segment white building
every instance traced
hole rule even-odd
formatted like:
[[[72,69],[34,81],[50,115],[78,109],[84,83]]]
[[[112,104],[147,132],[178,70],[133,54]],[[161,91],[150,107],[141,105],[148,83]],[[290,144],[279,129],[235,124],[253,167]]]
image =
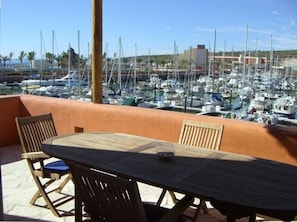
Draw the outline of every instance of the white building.
[[[49,62],[47,60],[41,59],[36,59],[32,61],[32,69],[38,70],[40,72],[48,70],[48,69],[50,66]]]

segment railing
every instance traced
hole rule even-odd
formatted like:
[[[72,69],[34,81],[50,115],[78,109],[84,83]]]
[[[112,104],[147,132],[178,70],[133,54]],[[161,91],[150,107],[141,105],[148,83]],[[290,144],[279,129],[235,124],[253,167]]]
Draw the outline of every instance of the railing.
[[[76,131],[98,131],[121,132],[176,142],[178,141],[179,133],[184,119],[190,119],[205,122],[210,122],[224,124],[224,130],[220,150],[238,153],[275,160],[295,165],[297,165],[297,152],[296,148],[297,140],[297,129],[287,127],[266,125],[257,123],[207,116],[197,115],[185,113],[136,107],[124,106],[101,104],[56,98],[27,95],[13,95],[9,96],[0,96],[0,147],[6,146],[19,143],[15,123],[15,116],[25,116],[51,112],[52,114],[59,134],[71,133]]]

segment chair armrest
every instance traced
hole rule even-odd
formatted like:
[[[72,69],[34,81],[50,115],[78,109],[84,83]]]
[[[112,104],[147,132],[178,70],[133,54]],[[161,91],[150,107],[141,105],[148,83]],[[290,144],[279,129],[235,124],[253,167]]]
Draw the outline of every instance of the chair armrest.
[[[51,157],[49,156],[43,152],[41,151],[39,152],[32,152],[24,153],[22,154],[22,158],[26,159],[37,158],[41,158],[45,159]]]
[[[185,195],[182,199],[175,204],[173,208],[169,210],[169,212],[164,215],[159,221],[160,222],[174,221],[178,221],[178,220],[180,217],[184,212],[194,201],[194,197],[192,196]]]

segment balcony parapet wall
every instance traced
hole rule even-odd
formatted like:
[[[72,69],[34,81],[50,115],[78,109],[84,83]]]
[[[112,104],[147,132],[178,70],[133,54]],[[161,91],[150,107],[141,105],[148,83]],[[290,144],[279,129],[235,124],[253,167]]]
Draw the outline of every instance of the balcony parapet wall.
[[[224,130],[220,150],[249,155],[297,165],[297,129],[280,126],[274,126],[250,122],[207,116],[197,115],[186,113],[127,106],[122,106],[102,104],[96,104],[87,102],[38,96],[26,95],[15,95],[13,96],[0,96],[0,118],[1,122],[0,129],[0,146],[5,146],[19,143],[17,132],[15,126],[15,116],[21,116],[34,115],[51,112],[57,128],[58,134],[65,134],[77,131],[93,132],[98,131],[127,133],[159,139],[175,142],[179,141],[178,140],[183,120],[188,119],[206,122],[224,124]]]

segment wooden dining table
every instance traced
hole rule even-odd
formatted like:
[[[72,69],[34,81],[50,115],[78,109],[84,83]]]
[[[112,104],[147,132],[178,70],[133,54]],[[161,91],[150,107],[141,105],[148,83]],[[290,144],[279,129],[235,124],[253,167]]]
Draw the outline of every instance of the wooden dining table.
[[[238,215],[233,215],[240,211],[246,212],[250,215],[258,213],[291,221],[297,214],[297,167],[275,161],[227,152],[210,150],[201,148],[193,147],[171,142],[170,143],[174,148],[174,157],[168,160],[161,158],[157,154],[157,147],[168,142],[129,134],[109,132],[84,132],[54,137],[42,142],[42,150],[49,155],[68,161],[72,161],[94,167],[94,168],[121,176],[131,178],[137,181],[201,198],[212,202],[227,214],[227,218],[234,221]]]

